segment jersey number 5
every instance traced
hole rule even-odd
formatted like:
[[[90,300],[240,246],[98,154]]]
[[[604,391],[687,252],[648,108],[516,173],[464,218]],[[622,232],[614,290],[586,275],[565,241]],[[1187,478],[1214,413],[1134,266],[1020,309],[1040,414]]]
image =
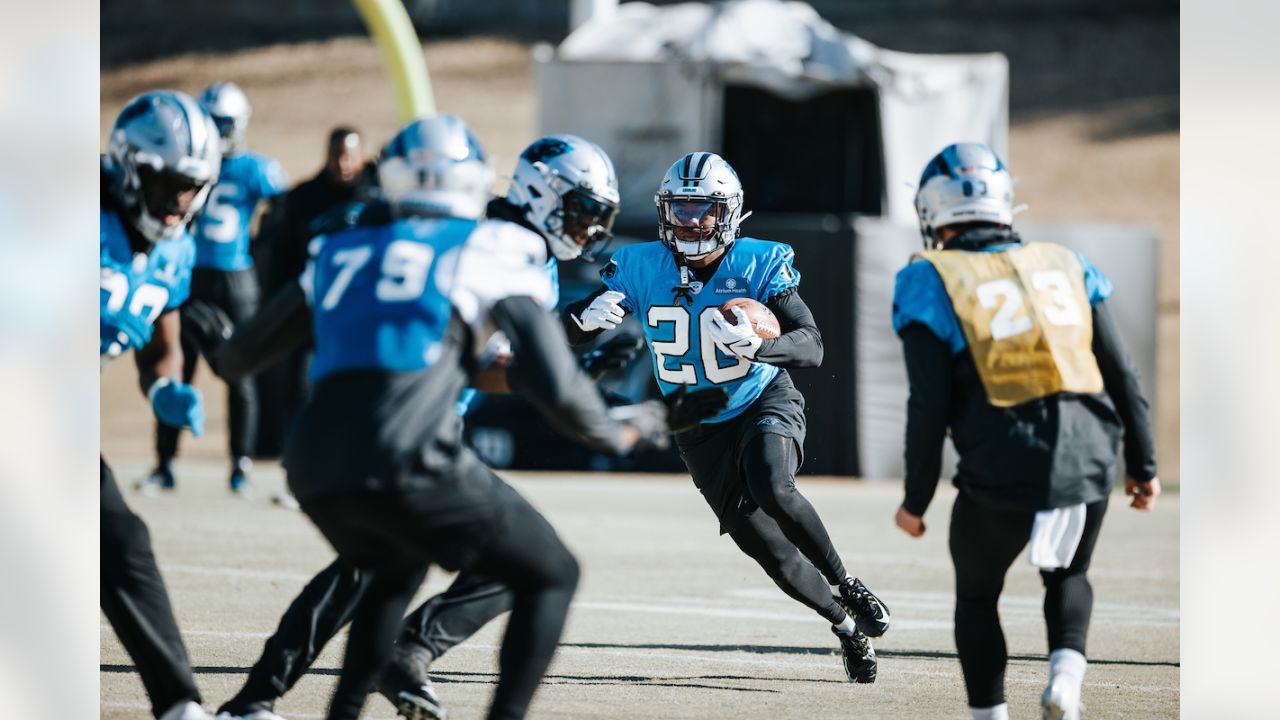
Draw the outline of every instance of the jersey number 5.
[[[998,308],[990,323],[992,340],[1000,340],[1029,331],[1034,325],[1028,313],[1022,310],[1024,302],[1023,294],[1018,284],[1006,277],[984,283],[976,288],[976,293],[982,307],[987,309]],[[1063,270],[1040,270],[1031,275],[1031,283],[1036,295],[1032,302],[1041,309],[1046,320],[1056,326],[1072,326],[1081,324],[1083,315],[1074,295],[1069,279]]]
[[[650,327],[659,328],[662,323],[671,323],[674,331],[672,341],[652,341],[651,346],[654,355],[659,379],[670,384],[694,385],[698,383],[696,370],[693,363],[681,363],[675,368],[668,367],[667,358],[681,358],[688,352],[691,342],[690,333],[691,315],[686,308],[678,306],[651,306],[648,311],[647,322]],[[700,357],[706,379],[711,383],[720,384],[741,378],[747,374],[751,364],[749,360],[735,356],[736,362],[722,368],[717,357],[715,343],[708,329],[713,313],[718,312],[718,307],[706,307],[699,314]]]

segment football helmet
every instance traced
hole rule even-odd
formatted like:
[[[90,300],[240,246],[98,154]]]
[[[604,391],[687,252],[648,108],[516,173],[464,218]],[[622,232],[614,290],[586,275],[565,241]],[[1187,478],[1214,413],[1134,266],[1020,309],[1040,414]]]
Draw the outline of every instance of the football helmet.
[[[114,122],[103,164],[111,179],[111,189],[121,204],[124,215],[148,241],[154,242],[178,236],[203,206],[220,171],[221,153],[217,130],[211,117],[192,97],[178,91],[154,91],[139,96],[128,103]]]
[[[508,202],[525,209],[525,217],[546,238],[549,248],[557,259],[567,261],[581,256],[591,261],[612,239],[612,227],[617,215],[620,199],[616,172],[608,155],[596,144],[577,136],[565,134],[548,136],[534,141],[520,154],[507,197]]]
[[[686,155],[672,165],[663,178],[654,199],[658,210],[658,229],[660,239],[671,251],[688,259],[698,259],[734,242],[739,235],[743,203],[743,189],[737,174],[723,158],[711,152],[693,152]]]
[[[213,119],[221,139],[223,156],[232,156],[242,150],[252,109],[246,95],[234,82],[216,82],[207,87],[200,96],[200,103]]]
[[[937,230],[948,225],[977,222],[1011,226],[1014,216],[1013,200],[1015,180],[999,157],[986,144],[968,142],[949,145],[929,161],[921,177],[915,199],[915,205],[926,247],[938,247]]]
[[[383,197],[401,214],[410,213],[475,219],[484,216],[495,175],[482,147],[465,122],[453,115],[442,114],[414,120],[402,128],[383,149],[377,164],[378,179]]]

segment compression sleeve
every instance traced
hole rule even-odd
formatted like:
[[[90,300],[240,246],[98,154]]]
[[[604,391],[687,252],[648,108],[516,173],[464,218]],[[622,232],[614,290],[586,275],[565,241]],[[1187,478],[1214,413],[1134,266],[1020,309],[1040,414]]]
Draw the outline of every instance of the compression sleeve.
[[[219,348],[214,365],[220,376],[231,383],[252,374],[273,363],[295,349],[308,346],[312,339],[311,314],[302,287],[297,283],[290,283],[277,292],[254,316],[238,325],[231,338]]]
[[[794,288],[771,299],[766,305],[778,318],[782,333],[779,338],[763,340],[754,360],[785,368],[807,368],[820,366],[824,355],[823,342],[811,312],[799,295],[798,290]]]
[[[510,341],[515,362],[508,371],[512,387],[518,387],[547,420],[558,429],[594,449],[615,454],[627,452],[621,424],[609,417],[606,406],[592,382],[580,369],[577,360],[570,351],[565,336],[548,313],[529,297],[512,297],[499,300],[491,310],[494,322]]]
[[[1127,473],[1136,480],[1146,482],[1157,475],[1155,452],[1148,402],[1142,390],[1139,373],[1128,352],[1122,337],[1105,301],[1100,301],[1093,305],[1093,339],[1092,348],[1104,381],[1105,390],[1112,400],[1124,424],[1124,455]]]
[[[899,331],[903,346],[909,384],[905,452],[905,498],[903,504],[907,511],[918,516],[923,516],[933,497],[940,478],[952,379],[952,353],[947,343],[922,324],[912,323]]]

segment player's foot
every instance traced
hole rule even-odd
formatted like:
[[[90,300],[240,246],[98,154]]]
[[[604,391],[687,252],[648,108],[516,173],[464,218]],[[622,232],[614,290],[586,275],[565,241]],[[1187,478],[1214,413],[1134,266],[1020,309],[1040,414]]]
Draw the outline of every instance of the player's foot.
[[[271,705],[266,703],[251,703],[243,705],[236,705],[234,699],[220,707],[215,720],[286,720],[282,717],[273,712]]]
[[[233,462],[229,482],[229,489],[234,494],[242,496],[246,496],[249,494],[250,486],[247,472],[252,468],[252,461],[247,457],[239,457]]]
[[[854,620],[858,628],[866,635],[873,638],[880,637],[887,631],[890,621],[890,612],[881,600],[871,593],[858,578],[849,578],[839,586],[839,595],[834,598]]]
[[[850,682],[861,683],[873,683],[876,679],[878,665],[874,649],[865,634],[855,629],[852,634],[846,635],[839,632],[834,626],[832,630],[840,642],[844,667]]]
[[[136,483],[135,490],[145,494],[156,494],[162,490],[171,491],[175,489],[176,483],[171,464],[166,462],[160,464],[147,476]]]
[[[181,701],[170,708],[160,716],[158,720],[213,720],[213,718],[194,701]]]
[[[396,645],[392,658],[379,678],[377,690],[395,706],[398,716],[411,720],[446,720],[447,711],[440,702],[433,689],[427,670],[434,657],[424,648],[413,645]]]
[[[300,510],[300,504],[290,491],[284,489],[284,491],[274,494],[271,501],[276,505],[284,509],[291,510]]]
[[[215,720],[284,720],[286,719],[270,710],[263,710],[259,709],[237,714],[229,712],[224,710],[217,715]]]
[[[1076,688],[1074,693],[1064,687],[1049,683],[1041,697],[1042,720],[1076,720],[1080,718],[1081,705],[1080,701],[1079,688]]]
[[[1081,694],[1084,675],[1087,670],[1087,660],[1083,654],[1076,650],[1067,648],[1060,648],[1050,652],[1049,681],[1041,697],[1042,715],[1043,720],[1078,720],[1082,710]]]

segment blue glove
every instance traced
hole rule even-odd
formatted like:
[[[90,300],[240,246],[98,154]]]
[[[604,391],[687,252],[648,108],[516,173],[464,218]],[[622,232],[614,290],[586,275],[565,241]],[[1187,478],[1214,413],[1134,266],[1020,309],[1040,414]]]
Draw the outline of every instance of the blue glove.
[[[201,394],[194,386],[175,381],[169,378],[160,378],[152,386],[148,394],[154,413],[159,420],[167,425],[180,428],[185,427],[190,428],[194,436],[199,437],[202,433],[205,419]]]
[[[117,312],[100,316],[100,355],[118,356],[127,350],[141,348],[148,343],[152,335],[152,326],[140,317],[124,312]]]

